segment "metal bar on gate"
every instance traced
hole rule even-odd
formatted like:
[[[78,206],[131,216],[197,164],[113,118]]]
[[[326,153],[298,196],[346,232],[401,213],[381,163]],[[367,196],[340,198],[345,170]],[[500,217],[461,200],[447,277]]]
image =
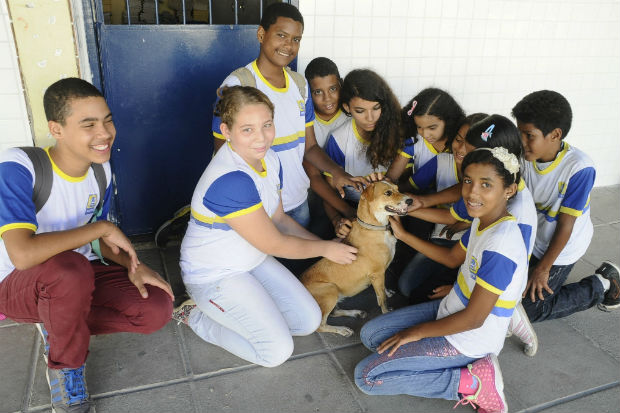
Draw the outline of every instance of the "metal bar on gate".
[[[131,25],[130,8],[129,0],[126,0],[126,4],[127,20],[128,25]]]
[[[238,25],[238,0],[234,0],[235,14],[235,25]]]
[[[159,25],[159,19],[158,4],[158,0],[154,0],[155,8],[155,19],[156,25]]]
[[[182,5],[183,19],[183,23],[185,26],[186,22],[186,5],[185,0],[182,0]]]
[[[212,9],[212,0],[209,0],[209,25],[211,25],[213,24]]]
[[[262,19],[263,11],[263,0],[260,0],[259,3],[259,23]]]

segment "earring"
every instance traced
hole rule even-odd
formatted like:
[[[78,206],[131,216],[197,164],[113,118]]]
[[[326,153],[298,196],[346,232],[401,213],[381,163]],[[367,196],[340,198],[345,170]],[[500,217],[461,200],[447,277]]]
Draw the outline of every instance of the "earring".
[[[230,142],[230,139],[226,139],[227,142]]]

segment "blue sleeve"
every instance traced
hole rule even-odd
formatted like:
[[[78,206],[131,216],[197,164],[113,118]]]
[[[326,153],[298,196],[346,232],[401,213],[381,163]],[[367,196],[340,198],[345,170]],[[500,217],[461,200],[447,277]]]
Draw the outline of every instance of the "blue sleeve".
[[[477,284],[481,284],[485,288],[499,295],[505,290],[512,280],[515,271],[517,267],[516,263],[500,253],[493,251],[487,250],[483,251],[480,266],[477,272]],[[480,282],[481,279],[483,283]]]
[[[471,232],[471,226],[462,236],[459,241],[459,243],[464,250],[467,250],[469,240]]]
[[[577,172],[570,178],[559,212],[575,216],[580,216],[586,210],[589,205],[590,195],[595,179],[596,174],[593,167],[587,167]]]
[[[405,140],[404,146],[401,151],[401,156],[412,158],[413,158],[415,154],[414,145],[414,139],[415,138],[411,137]]]
[[[530,243],[532,232],[532,227],[529,225],[521,223],[519,223],[518,226],[520,231],[523,238],[527,253],[530,254]]]
[[[464,199],[462,197],[451,207],[450,211],[451,215],[456,219],[461,221],[470,222],[474,220],[468,213],[466,208]]]
[[[324,148],[326,154],[337,164],[344,169],[345,167],[345,155],[339,147],[334,137],[330,134]]]
[[[236,216],[251,212],[263,203],[252,179],[246,173],[239,171],[234,171],[221,176],[214,181],[207,190],[203,198],[203,205],[216,214],[221,217],[227,217],[232,214]]]
[[[311,122],[315,121],[315,116],[313,102],[311,97],[311,93],[309,85],[309,82],[306,81],[307,90],[306,94],[305,111],[305,118],[306,126]]]
[[[33,193],[33,178],[29,170],[24,166],[16,162],[9,161],[0,163],[0,234],[9,229],[22,228],[28,228],[36,231],[37,223],[34,203],[32,199]]]
[[[433,157],[419,169],[413,175],[411,180],[416,188],[422,190],[428,189],[434,185],[436,180],[437,172],[438,161],[436,156]]]

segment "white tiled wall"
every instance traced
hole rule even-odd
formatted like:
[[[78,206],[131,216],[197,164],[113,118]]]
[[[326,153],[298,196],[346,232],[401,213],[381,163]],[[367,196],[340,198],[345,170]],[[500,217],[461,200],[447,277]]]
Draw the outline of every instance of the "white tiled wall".
[[[592,157],[597,167],[597,186],[620,184],[620,2],[615,0],[347,0],[299,0],[299,6],[305,20],[305,29],[299,56],[300,73],[314,56],[327,56],[337,63],[343,77],[352,68],[369,67],[385,77],[403,105],[424,87],[435,86],[448,90],[462,105],[466,112],[481,111],[509,116],[513,105],[529,92],[542,89],[556,90],[566,96],[573,108],[574,120],[567,141],[585,151]]]
[[[33,145],[32,135],[28,118],[19,69],[16,55],[12,31],[5,0],[0,0],[0,150],[10,147]]]

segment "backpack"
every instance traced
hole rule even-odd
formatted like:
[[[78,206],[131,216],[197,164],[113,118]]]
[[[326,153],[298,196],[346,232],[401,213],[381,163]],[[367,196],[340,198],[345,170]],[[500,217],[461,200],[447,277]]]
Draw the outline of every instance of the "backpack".
[[[253,74],[248,68],[244,67],[240,67],[232,72],[231,75],[233,75],[239,79],[242,86],[247,86],[256,87],[256,80]],[[291,77],[299,90],[302,97],[305,101],[307,97],[307,91],[305,78],[300,74],[294,71],[287,66],[283,69],[285,69],[286,73]]]
[[[30,159],[33,165],[34,171],[34,184],[32,200],[35,206],[35,213],[38,213],[45,204],[50,196],[53,182],[53,169],[49,157],[43,148],[37,147],[19,147]],[[99,202],[95,210],[93,217],[94,220],[101,212],[103,205],[103,200],[107,186],[107,182],[103,165],[92,163],[91,166],[99,188]]]

